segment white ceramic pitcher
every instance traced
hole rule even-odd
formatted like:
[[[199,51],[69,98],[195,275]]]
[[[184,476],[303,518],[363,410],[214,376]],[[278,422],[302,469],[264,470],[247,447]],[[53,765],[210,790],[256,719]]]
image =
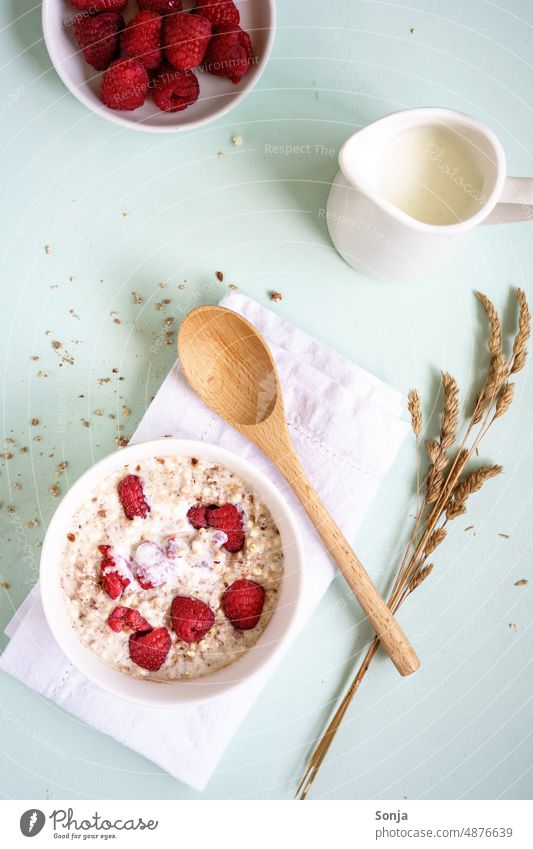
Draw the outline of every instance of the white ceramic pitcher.
[[[533,178],[506,177],[506,159],[501,143],[491,130],[474,118],[456,111],[440,108],[417,108],[394,113],[376,121],[348,139],[339,152],[339,170],[330,190],[325,216],[333,243],[345,260],[354,268],[368,275],[387,280],[418,279],[427,275],[441,264],[458,238],[476,225],[533,219]]]

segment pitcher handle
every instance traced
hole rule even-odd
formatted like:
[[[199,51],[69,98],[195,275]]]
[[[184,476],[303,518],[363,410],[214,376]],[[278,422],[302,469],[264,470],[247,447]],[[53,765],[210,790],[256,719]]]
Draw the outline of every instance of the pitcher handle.
[[[487,224],[509,223],[533,219],[533,178],[507,177],[499,202],[492,211],[482,223]]]

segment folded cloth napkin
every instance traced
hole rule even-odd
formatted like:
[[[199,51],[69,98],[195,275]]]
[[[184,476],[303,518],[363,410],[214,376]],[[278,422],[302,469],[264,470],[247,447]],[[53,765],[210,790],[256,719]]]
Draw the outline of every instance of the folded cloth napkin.
[[[402,397],[395,390],[319,343],[253,300],[231,293],[220,304],[244,315],[266,338],[276,359],[285,400],[287,418],[297,452],[318,492],[349,540],[353,540],[384,476],[397,455],[408,428],[402,417]],[[44,617],[38,590],[35,586],[5,631],[11,639],[0,660],[0,667],[85,722],[145,756],[178,779],[201,791],[206,785],[228,743],[272,673],[272,664],[235,694],[228,693],[203,705],[181,707],[167,711],[132,706],[98,689],[74,669],[55,643]],[[305,550],[305,576],[297,632],[304,626],[336,572],[325,548],[285,481],[261,452],[209,410],[194,394],[181,375],[178,362],[168,375],[141,422],[131,441],[138,442],[169,435],[206,440],[232,450],[261,468],[284,493],[300,524]],[[29,641],[40,651],[26,652]]]

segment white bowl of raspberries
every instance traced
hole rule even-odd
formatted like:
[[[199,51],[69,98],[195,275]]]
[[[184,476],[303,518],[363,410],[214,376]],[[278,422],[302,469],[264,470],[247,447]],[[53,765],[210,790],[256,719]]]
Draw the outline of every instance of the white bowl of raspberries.
[[[61,79],[80,102],[104,118],[135,129],[152,132],[175,132],[205,125],[233,109],[256,83],[264,70],[272,47],[275,28],[275,0],[154,0],[43,0],[43,31],[50,57]]]
[[[268,477],[246,459],[218,446],[201,441],[166,438],[131,445],[108,456],[89,468],[71,487],[58,506],[48,526],[41,554],[40,571],[41,599],[48,624],[60,648],[73,665],[93,684],[121,699],[148,707],[171,708],[180,704],[204,702],[241,687],[267,669],[273,669],[295,633],[302,596],[304,555],[297,520],[282,495]],[[143,489],[148,463],[161,470],[183,459],[186,464],[205,464],[212,469],[212,486],[224,485],[222,477],[252,489],[258,503],[265,506],[279,535],[283,557],[283,570],[270,619],[254,643],[235,661],[231,641],[226,645],[231,664],[213,667],[213,671],[200,677],[154,679],[151,673],[176,661],[169,654],[171,638],[174,647],[202,649],[200,640],[214,623],[214,613],[198,599],[209,597],[194,588],[193,575],[205,567],[191,559],[187,582],[192,591],[178,595],[161,621],[129,620],[129,615],[139,615],[138,584],[151,595],[150,605],[157,607],[168,576],[158,582],[153,573],[138,572],[130,584],[118,567],[117,553],[107,544],[98,549],[104,557],[92,581],[98,602],[90,599],[85,590],[75,591],[82,609],[76,628],[72,617],[71,574],[67,568],[65,546],[86,542],[92,551],[101,543],[102,523],[118,524],[124,542],[140,530],[142,538],[154,534],[154,527],[145,531],[143,525],[147,515],[151,523],[159,510],[177,530],[180,518],[178,507],[185,484],[184,472],[163,487]],[[246,535],[253,533],[239,522],[234,531],[241,537],[233,540],[225,562],[244,577],[247,561],[254,558]],[[253,611],[253,622],[245,621],[252,613],[231,611],[223,599],[221,619],[229,618],[236,631],[252,635],[262,613],[266,590],[262,589],[259,607]],[[117,504],[118,520],[111,509],[98,512],[104,514],[96,528],[91,521],[80,523],[78,511],[96,503],[95,489]],[[106,656],[91,649],[94,631],[87,617],[96,616],[98,634],[113,641]],[[150,671],[143,677],[134,677],[118,663],[127,647],[136,668]],[[88,559],[76,550],[71,561],[77,575],[92,569]],[[187,522],[194,528],[205,528],[197,513],[200,508],[206,517],[205,505],[198,504],[187,512]],[[236,581],[257,593],[261,588],[258,579]],[[148,503],[156,491],[166,496],[163,503]],[[108,486],[109,477],[118,474],[121,481],[116,489]],[[107,620],[107,603],[110,598],[118,605]],[[176,599],[187,604],[186,610],[175,612]],[[124,471],[131,463],[137,471],[133,476]],[[151,641],[163,638],[168,642],[165,648]],[[230,544],[230,532],[226,521],[225,544]],[[191,543],[185,559],[194,557]],[[110,579],[121,584],[116,593]],[[266,585],[274,586],[266,570]],[[237,587],[233,582],[222,598]],[[240,586],[236,601],[244,600]],[[139,548],[154,545],[146,539]],[[207,629],[198,637],[197,627]],[[264,556],[274,556],[272,547]],[[254,544],[259,534],[248,539]],[[216,533],[211,514],[210,527]],[[79,523],[73,535],[73,521]],[[195,631],[185,634],[181,627]],[[205,612],[213,618],[205,622]],[[192,602],[202,610],[190,608]],[[211,531],[197,531],[200,536]],[[83,630],[89,639],[82,639]]]

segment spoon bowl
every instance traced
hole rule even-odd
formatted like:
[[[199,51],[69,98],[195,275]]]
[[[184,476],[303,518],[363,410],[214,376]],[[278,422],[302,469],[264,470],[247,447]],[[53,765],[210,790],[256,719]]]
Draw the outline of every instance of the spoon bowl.
[[[411,674],[420,666],[418,657],[349,544],[321,501],[308,478],[295,452],[285,418],[281,388],[275,364],[266,342],[253,325],[237,313],[217,306],[201,306],[187,315],[181,325],[178,337],[178,351],[182,369],[192,388],[207,405],[237,430],[252,441],[266,454],[292,487],[360,604],[389,655],[402,675]]]
[[[179,354],[183,370],[187,377],[194,375],[193,389],[215,412],[235,427],[259,424],[268,418],[276,406],[278,391],[275,366],[271,353],[263,339],[247,321],[233,311],[213,306],[203,306],[192,311],[183,322],[179,338]]]

